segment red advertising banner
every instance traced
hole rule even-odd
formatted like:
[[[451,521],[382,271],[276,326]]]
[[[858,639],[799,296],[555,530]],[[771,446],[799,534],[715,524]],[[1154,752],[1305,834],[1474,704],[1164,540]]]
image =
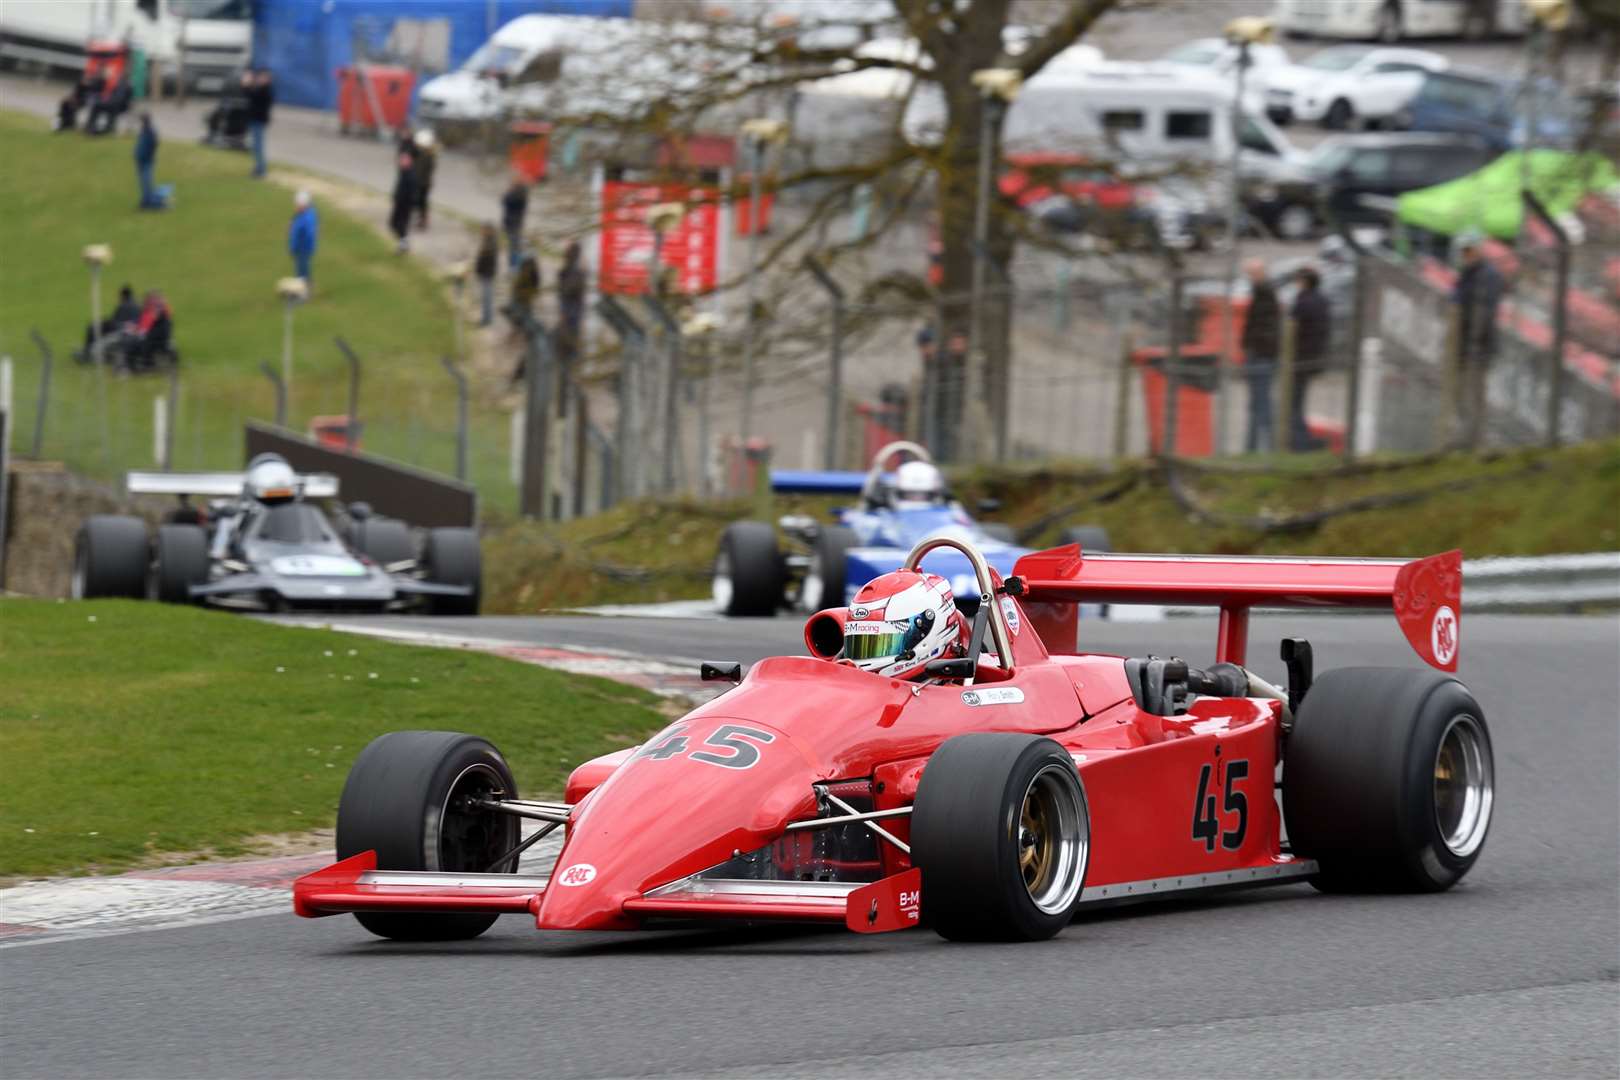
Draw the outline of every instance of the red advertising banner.
[[[605,180],[602,185],[601,235],[598,268],[600,289],[603,294],[638,295],[648,291],[649,269],[655,256],[656,238],[646,219],[649,208],[660,203],[678,202],[686,205],[686,213],[675,227],[665,233],[659,258],[662,264],[675,270],[673,289],[686,294],[703,294],[718,286],[720,238],[719,187],[714,185]]]

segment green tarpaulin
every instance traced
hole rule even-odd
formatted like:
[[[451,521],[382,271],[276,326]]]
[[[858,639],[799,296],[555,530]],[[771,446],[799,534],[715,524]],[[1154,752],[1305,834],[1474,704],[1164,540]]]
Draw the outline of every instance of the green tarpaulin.
[[[1519,235],[1523,212],[1521,189],[1528,173],[1528,186],[1554,216],[1572,210],[1588,192],[1606,190],[1620,184],[1620,176],[1611,162],[1596,154],[1580,155],[1552,150],[1508,152],[1475,173],[1442,184],[1402,194],[1398,199],[1398,219],[1405,224],[1447,236],[1473,231],[1510,241]]]

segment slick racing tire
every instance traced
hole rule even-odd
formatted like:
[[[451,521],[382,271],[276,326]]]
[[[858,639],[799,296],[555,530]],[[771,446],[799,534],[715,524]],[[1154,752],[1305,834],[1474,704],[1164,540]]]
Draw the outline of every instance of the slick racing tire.
[[[385,569],[388,565],[413,559],[415,552],[409,528],[403,521],[389,518],[372,517],[355,524],[353,532],[353,544],[357,552],[366,556]]]
[[[987,538],[1009,545],[1016,545],[1018,541],[1014,528],[1010,525],[1005,523],[979,523],[979,529]]]
[[[764,522],[739,521],[727,526],[721,538],[713,569],[712,593],[716,609],[723,614],[733,616],[772,616],[781,604],[783,595],[782,559],[773,528]]]
[[[430,609],[435,615],[478,615],[481,598],[481,553],[477,532],[471,528],[445,527],[429,530],[424,548],[423,561],[427,580],[436,583],[471,587],[472,591],[468,596],[431,596]]]
[[[96,515],[85,520],[77,535],[70,593],[76,599],[107,597],[145,598],[147,590],[147,579],[150,550],[145,522],[132,516]]]
[[[844,606],[847,581],[846,572],[847,551],[858,544],[856,534],[845,526],[827,525],[821,528],[816,538],[809,567],[800,591],[799,605],[804,612],[812,614],[825,608]]]
[[[1068,924],[1080,899],[1089,857],[1090,821],[1084,790],[1070,754],[1051,739],[1016,733],[988,733],[956,736],[944,742],[928,761],[920,781],[911,818],[912,859],[922,872],[922,916],[941,936],[953,940],[1030,941],[1051,938]]]
[[[207,537],[203,529],[197,525],[166,524],[159,527],[155,540],[151,595],[154,599],[169,603],[192,603],[189,586],[205,584],[208,578],[209,558]]]
[[[1494,765],[1491,740],[1482,709],[1464,685],[1452,676],[1434,670],[1363,667],[1328,671],[1314,681],[1301,705],[1285,748],[1282,795],[1285,825],[1294,854],[1317,860],[1321,871],[1312,882],[1325,891],[1441,891],[1453,885],[1473,866],[1484,844],[1494,806]]]
[[[470,808],[469,801],[498,792],[514,797],[517,789],[507,762],[494,746],[479,737],[452,732],[402,731],[381,735],[362,750],[351,769],[341,795],[336,830],[336,848],[339,860],[375,850],[379,870],[488,873],[497,858],[515,848],[521,836],[518,817]],[[400,940],[436,941],[474,938],[489,928],[498,916],[490,913],[465,914],[356,912],[359,923],[377,936]],[[515,859],[501,870],[516,873]]]

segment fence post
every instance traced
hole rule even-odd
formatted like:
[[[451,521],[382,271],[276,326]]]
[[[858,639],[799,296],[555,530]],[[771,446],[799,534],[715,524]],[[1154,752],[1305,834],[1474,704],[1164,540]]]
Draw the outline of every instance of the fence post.
[[[1546,445],[1555,448],[1561,441],[1561,416],[1565,382],[1563,357],[1567,336],[1568,295],[1571,264],[1571,247],[1568,233],[1533,192],[1527,189],[1522,192],[1526,208],[1552,232],[1557,241],[1554,290],[1552,340],[1548,374],[1548,401]]]
[[[460,481],[465,481],[467,473],[468,439],[468,398],[467,381],[464,375],[457,367],[450,357],[445,356],[441,358],[441,363],[456,385],[457,399],[456,477]]]
[[[1466,436],[1463,420],[1463,389],[1460,378],[1462,339],[1462,322],[1459,308],[1452,304],[1448,310],[1447,329],[1442,360],[1442,396],[1447,410],[1441,420],[1442,447],[1451,447]]]
[[[683,345],[680,327],[663,302],[653,295],[644,297],[648,309],[660,329],[665,351],[662,390],[659,400],[661,407],[661,448],[662,464],[660,490],[667,495],[673,493],[676,487],[677,463],[680,459],[678,417],[681,365]]]
[[[1283,321],[1278,363],[1277,393],[1275,415],[1274,445],[1278,452],[1285,453],[1292,450],[1293,408],[1293,391],[1295,378],[1296,322],[1292,317],[1285,317]]]
[[[261,361],[260,368],[263,373],[271,382],[275,392],[275,422],[277,427],[284,428],[286,424],[286,416],[287,400],[286,387],[279,373],[266,361]]]
[[[646,337],[644,329],[614,297],[603,295],[596,308],[620,339],[620,372],[618,390],[618,412],[615,435],[616,448],[614,502],[639,496],[639,428],[637,424],[638,369]]]
[[[31,332],[31,336],[41,355],[42,367],[36,409],[36,415],[30,455],[34,460],[40,459],[42,453],[43,437],[49,399],[49,394],[53,365],[53,352],[36,327]]]
[[[524,464],[520,503],[522,515],[527,518],[542,518],[546,515],[548,482],[547,461],[549,446],[551,367],[550,344],[544,329],[533,316],[525,313],[522,326],[526,341],[525,374],[526,393],[525,412]]]
[[[1113,456],[1115,460],[1123,459],[1128,454],[1129,397],[1133,367],[1132,355],[1134,351],[1134,330],[1127,329],[1123,336],[1121,353],[1119,361],[1114,416]]]
[[[341,336],[335,336],[334,341],[348,362],[350,375],[349,382],[347,421],[345,429],[345,439],[346,449],[352,452],[355,448],[357,434],[359,425],[358,410],[360,375],[360,359]]]
[[[1183,296],[1183,279],[1179,265],[1172,263],[1170,287],[1170,308],[1168,322],[1169,342],[1165,359],[1166,386],[1163,413],[1163,435],[1159,452],[1164,457],[1174,457],[1177,451],[1179,415],[1179,397],[1181,370],[1181,307]]]
[[[806,255],[802,263],[828,293],[831,300],[831,337],[829,349],[829,379],[827,395],[823,463],[826,470],[836,469],[840,450],[839,427],[842,410],[842,345],[845,292],[813,255]]]
[[[1350,319],[1349,364],[1344,424],[1343,459],[1348,462],[1354,459],[1357,453],[1357,429],[1360,412],[1366,297],[1365,253],[1353,249],[1354,271],[1352,290]]]
[[[172,471],[174,467],[174,451],[175,433],[179,419],[179,369],[177,364],[170,364],[167,393],[166,427],[164,432],[163,455],[163,471]]]

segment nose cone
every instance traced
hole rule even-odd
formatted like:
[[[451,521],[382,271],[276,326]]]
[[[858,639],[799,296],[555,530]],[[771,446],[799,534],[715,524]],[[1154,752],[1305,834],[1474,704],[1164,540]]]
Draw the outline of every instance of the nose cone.
[[[812,763],[784,733],[755,721],[703,715],[678,721],[652,739],[580,805],[536,917],[540,929],[629,929],[638,924],[621,910],[626,900],[769,843],[787,821],[812,815],[815,807]]]

